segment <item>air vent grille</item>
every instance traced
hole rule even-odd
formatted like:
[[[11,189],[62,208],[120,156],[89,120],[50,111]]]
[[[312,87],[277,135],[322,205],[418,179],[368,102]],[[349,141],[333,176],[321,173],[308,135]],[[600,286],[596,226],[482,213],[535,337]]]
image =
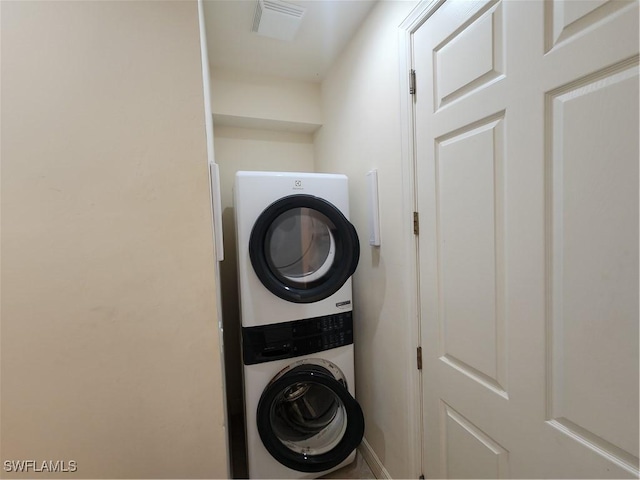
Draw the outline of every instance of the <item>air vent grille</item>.
[[[260,35],[281,40],[291,41],[295,36],[299,28],[305,13],[306,9],[297,5],[277,0],[258,0],[257,3],[252,27],[252,31]]]
[[[305,9],[296,5],[284,3],[285,2],[276,2],[272,0],[264,0],[264,8],[267,10],[272,11],[276,13],[280,13],[300,18],[304,15]]]
[[[252,30],[254,32],[258,32],[259,27],[261,18],[262,16],[262,4],[259,0],[257,3]]]

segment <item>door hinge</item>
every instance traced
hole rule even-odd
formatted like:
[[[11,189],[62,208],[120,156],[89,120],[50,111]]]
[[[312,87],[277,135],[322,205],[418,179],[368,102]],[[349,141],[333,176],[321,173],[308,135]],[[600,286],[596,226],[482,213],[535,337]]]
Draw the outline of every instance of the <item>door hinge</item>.
[[[419,216],[418,212],[413,212],[413,233],[416,235],[420,234],[419,233]]]
[[[422,370],[422,350],[421,346],[418,346],[417,349],[416,354],[417,368],[418,370]]]
[[[411,69],[410,71],[409,86],[409,92],[411,95],[415,95],[416,91],[416,74],[415,70]]]

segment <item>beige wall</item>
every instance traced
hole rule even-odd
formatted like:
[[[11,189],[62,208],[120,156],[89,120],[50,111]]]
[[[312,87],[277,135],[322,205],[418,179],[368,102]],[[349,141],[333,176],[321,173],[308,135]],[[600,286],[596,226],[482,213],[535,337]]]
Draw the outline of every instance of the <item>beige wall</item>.
[[[285,171],[291,171],[312,172],[314,168],[314,153],[313,138],[311,134],[231,127],[216,125],[214,131],[215,158],[220,170],[222,202],[224,208],[233,206],[232,188],[235,180],[235,173],[240,170]]]
[[[79,478],[206,478],[227,476],[207,168],[197,10],[196,2],[2,2],[1,6],[2,58],[2,177],[1,460],[76,460],[77,472],[65,476]],[[48,477],[31,471],[26,477]]]
[[[417,2],[382,1],[378,4],[328,74],[322,85],[323,126],[315,135],[315,162],[318,171],[348,174],[350,183],[351,219],[359,233],[361,244],[361,259],[353,280],[357,398],[364,410],[366,424],[365,439],[393,478],[417,478],[419,466],[415,436],[415,425],[419,424],[414,396],[416,380],[414,325],[408,310],[408,288],[414,288],[411,276],[413,266],[407,264],[406,236],[410,223],[403,215],[402,149],[400,123],[399,41],[398,27]],[[368,233],[365,174],[373,168],[378,168],[380,201],[381,247],[373,248],[368,245]]]
[[[215,118],[237,126],[271,128],[277,127],[283,129],[311,132],[318,128],[321,122],[320,84],[253,74],[241,73],[218,68],[211,71],[212,108]]]

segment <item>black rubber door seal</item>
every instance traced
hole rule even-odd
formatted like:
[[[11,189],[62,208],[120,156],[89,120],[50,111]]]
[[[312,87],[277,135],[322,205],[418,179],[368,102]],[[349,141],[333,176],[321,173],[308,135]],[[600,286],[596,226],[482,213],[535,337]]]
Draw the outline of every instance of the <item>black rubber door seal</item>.
[[[297,471],[306,472],[321,472],[337,466],[353,452],[361,442],[364,434],[364,417],[360,406],[341,382],[337,381],[329,371],[322,367],[312,364],[305,364],[294,368],[268,385],[262,395],[257,408],[256,417],[258,432],[265,447],[274,458],[287,467]],[[334,448],[327,452],[316,455],[309,455],[293,451],[281,442],[271,426],[271,412],[273,404],[280,396],[283,391],[298,383],[316,383],[330,390],[342,403],[345,409],[347,426],[342,438]]]
[[[253,227],[249,242],[249,252],[252,265],[256,274],[264,286],[272,293],[282,299],[296,303],[312,303],[326,298],[338,291],[355,271],[359,260],[360,251],[359,240],[355,229],[338,208],[326,200],[315,196],[303,194],[284,197],[271,204],[260,214]],[[330,268],[321,278],[306,284],[297,283],[281,275],[270,266],[268,258],[267,245],[267,236],[269,229],[274,221],[285,212],[295,208],[308,208],[319,212],[332,222],[334,227],[330,233],[334,236],[335,246],[335,253],[334,260]]]

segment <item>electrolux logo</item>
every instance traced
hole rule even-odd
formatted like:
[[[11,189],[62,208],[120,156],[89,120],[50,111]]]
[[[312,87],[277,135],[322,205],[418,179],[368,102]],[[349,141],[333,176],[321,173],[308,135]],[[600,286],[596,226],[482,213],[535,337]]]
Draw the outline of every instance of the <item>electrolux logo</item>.
[[[302,180],[298,179],[294,181],[294,185],[293,189],[296,190],[304,190],[303,183],[302,185]]]

